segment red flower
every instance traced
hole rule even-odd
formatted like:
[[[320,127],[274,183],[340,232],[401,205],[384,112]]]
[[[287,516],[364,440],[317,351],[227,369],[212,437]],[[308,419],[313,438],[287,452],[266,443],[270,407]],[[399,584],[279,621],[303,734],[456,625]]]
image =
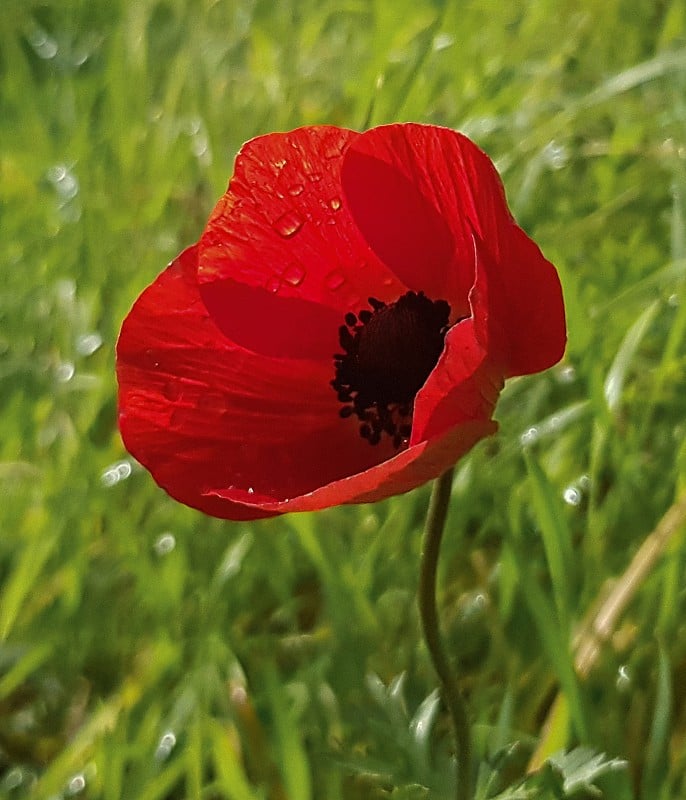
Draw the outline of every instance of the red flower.
[[[378,127],[362,134],[325,125],[263,136],[248,142],[237,156],[234,175],[198,243],[184,251],[140,296],[123,325],[117,348],[121,434],[127,447],[172,497],[209,514],[232,519],[251,519],[339,504],[373,501],[408,490],[440,474],[483,437],[497,429],[491,416],[505,378],[543,370],[561,359],[565,344],[564,308],[557,272],[510,216],[499,177],[488,157],[462,134],[441,127],[407,124]]]

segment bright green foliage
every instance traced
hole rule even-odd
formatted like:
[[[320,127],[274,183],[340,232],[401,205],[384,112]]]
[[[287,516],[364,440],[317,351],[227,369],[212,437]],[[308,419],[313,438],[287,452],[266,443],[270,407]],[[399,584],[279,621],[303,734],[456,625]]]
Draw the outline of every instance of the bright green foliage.
[[[684,487],[686,412],[686,6],[682,0],[514,0],[40,0],[1,0],[0,32],[0,796],[102,800],[331,800],[450,797],[449,727],[420,635],[414,599],[426,489],[387,502],[247,525],[210,520],[171,501],[128,459],[116,432],[113,351],[119,325],[134,298],[178,251],[195,240],[229,176],[239,144],[255,134],[323,121],[356,128],[403,119],[439,123],[465,130],[497,160],[516,217],[560,269],[568,308],[569,349],[562,366],[509,384],[499,406],[500,434],[478,446],[458,467],[442,560],[440,600],[450,652],[459,668],[474,722],[481,796],[538,797],[678,798],[686,796],[686,650],[683,534],[678,531],[623,613],[587,677],[575,673],[571,640]],[[553,751],[565,751],[523,785],[529,759],[541,764]]]

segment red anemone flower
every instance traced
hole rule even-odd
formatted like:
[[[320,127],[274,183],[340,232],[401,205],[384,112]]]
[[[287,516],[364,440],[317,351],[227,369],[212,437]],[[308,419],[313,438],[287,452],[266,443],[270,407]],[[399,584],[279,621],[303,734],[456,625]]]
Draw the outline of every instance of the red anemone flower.
[[[505,377],[542,371],[561,359],[566,339],[562,294],[556,270],[510,216],[500,178],[488,157],[465,136],[443,127],[398,123],[359,133],[326,125],[260,136],[247,143],[237,156],[234,175],[198,243],[185,250],[141,295],[124,322],[117,348],[120,429],[127,448],[175,499],[217,517],[246,520],[349,503],[372,502],[411,489],[442,473],[479,440],[497,430],[492,414]]]

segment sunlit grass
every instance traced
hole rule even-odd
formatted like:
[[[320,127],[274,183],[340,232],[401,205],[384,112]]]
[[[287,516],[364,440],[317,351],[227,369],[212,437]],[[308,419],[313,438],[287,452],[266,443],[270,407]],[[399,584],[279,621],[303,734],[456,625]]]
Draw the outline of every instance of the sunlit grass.
[[[581,744],[629,762],[629,769],[600,778],[609,798],[674,798],[686,795],[686,652],[683,533],[679,530],[638,588],[586,677],[575,672],[572,642],[684,487],[686,203],[686,13],[682,0],[495,3],[421,0],[241,2],[173,0],[4,0],[0,17],[0,796],[24,797],[279,799],[420,798],[450,797],[449,724],[434,696],[435,679],[420,637],[414,597],[427,488],[375,506],[337,509],[248,525],[215,521],[172,503],[127,456],[116,431],[113,351],[120,322],[138,293],[180,249],[195,240],[231,172],[233,155],[244,140],[263,132],[323,121],[358,128],[402,119],[444,124],[467,131],[498,162],[516,217],[559,268],[565,289],[570,337],[566,361],[546,374],[511,382],[498,408],[501,431],[458,465],[440,574],[447,637],[469,699],[484,780],[491,774],[493,793],[555,750]]]

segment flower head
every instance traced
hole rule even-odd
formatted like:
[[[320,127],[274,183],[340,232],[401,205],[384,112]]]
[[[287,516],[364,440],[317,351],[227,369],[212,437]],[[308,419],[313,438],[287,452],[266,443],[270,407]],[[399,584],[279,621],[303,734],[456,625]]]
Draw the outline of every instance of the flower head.
[[[410,489],[440,474],[497,426],[491,416],[505,378],[540,371],[560,360],[566,340],[562,295],[556,270],[510,216],[500,178],[488,157],[465,136],[441,127],[402,123],[358,133],[325,125],[258,137],[241,148],[229,188],[215,208],[198,243],[181,253],[139,297],[123,325],[117,348],[120,429],[126,446],[171,496],[208,514],[234,519],[251,519],[345,503],[374,501]]]

